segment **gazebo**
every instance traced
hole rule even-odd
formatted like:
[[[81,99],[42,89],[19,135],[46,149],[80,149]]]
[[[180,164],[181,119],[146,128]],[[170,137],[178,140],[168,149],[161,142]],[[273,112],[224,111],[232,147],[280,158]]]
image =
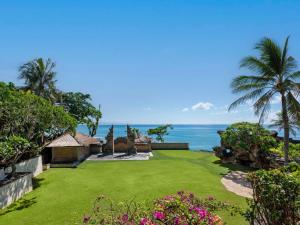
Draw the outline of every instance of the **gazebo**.
[[[91,152],[95,153],[101,151],[101,144],[99,140],[77,132],[74,137],[69,133],[64,134],[51,142],[47,147],[51,149],[51,164],[60,164],[80,162],[89,156]]]

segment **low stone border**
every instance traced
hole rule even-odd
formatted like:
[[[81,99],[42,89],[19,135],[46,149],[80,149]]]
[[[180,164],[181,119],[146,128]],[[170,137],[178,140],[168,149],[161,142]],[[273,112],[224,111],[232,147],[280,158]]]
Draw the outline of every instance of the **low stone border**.
[[[243,197],[252,198],[253,194],[253,189],[252,191],[251,185],[246,179],[246,177],[247,173],[240,171],[233,171],[224,176],[221,180],[222,183],[228,191],[230,191],[238,195]]]
[[[31,191],[32,191],[33,187],[32,182],[32,173],[25,173],[23,174],[16,174],[20,176],[18,177],[14,180],[10,181],[4,185],[0,186],[0,208],[3,208],[8,206],[14,202],[19,199],[25,194]]]

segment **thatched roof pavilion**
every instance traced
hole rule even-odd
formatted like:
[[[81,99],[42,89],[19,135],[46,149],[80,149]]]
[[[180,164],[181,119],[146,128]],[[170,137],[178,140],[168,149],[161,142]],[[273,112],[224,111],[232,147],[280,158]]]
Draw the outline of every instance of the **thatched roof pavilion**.
[[[95,153],[101,151],[101,145],[100,141],[95,138],[88,136],[78,132],[75,133],[77,134],[73,137],[69,132],[57,138],[50,143],[47,147],[51,149],[51,164],[63,164],[70,163],[79,162],[83,160],[89,156],[91,152]]]

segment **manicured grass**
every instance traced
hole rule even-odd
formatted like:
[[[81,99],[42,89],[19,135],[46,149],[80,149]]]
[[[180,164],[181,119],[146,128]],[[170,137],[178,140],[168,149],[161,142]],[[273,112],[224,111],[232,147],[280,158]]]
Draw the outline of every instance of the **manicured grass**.
[[[35,190],[27,195],[13,206],[0,212],[0,224],[11,225],[61,225],[80,224],[83,213],[88,213],[96,196],[103,194],[117,201],[128,200],[134,199],[138,201],[148,201],[161,196],[174,193],[180,190],[190,191],[200,196],[215,196],[217,199],[229,201],[246,208],[245,199],[225,190],[220,181],[221,176],[230,170],[216,163],[217,159],[212,154],[203,152],[179,151],[155,151],[155,157],[148,161],[117,161],[95,162],[87,161],[83,163],[76,169],[50,169],[39,176]],[[227,221],[229,225],[242,225],[247,223],[239,216],[232,217],[226,214],[220,214]]]

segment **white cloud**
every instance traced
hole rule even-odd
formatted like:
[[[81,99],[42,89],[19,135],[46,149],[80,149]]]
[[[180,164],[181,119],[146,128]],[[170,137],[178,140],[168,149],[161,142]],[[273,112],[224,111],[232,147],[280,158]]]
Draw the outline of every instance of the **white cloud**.
[[[271,100],[271,104],[277,104],[281,102],[281,98],[278,94],[277,96],[274,96],[276,97]]]
[[[143,110],[148,111],[152,110],[152,108],[150,107],[146,107],[144,108],[143,109]]]
[[[208,110],[212,108],[213,106],[213,104],[209,102],[200,102],[192,106],[192,110]]]
[[[187,108],[183,108],[182,111],[182,112],[186,112],[189,111],[189,108],[185,107]]]

